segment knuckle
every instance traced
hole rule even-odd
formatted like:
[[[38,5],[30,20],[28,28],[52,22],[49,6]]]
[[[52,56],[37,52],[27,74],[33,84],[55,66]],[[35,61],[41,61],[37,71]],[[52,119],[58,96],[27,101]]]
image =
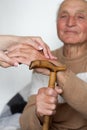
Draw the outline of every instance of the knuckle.
[[[53,96],[50,100],[51,103],[55,103],[55,98]]]
[[[53,95],[54,91],[52,88],[48,88],[49,95]]]
[[[51,109],[48,114],[51,115],[53,115],[53,111]]]
[[[52,110],[55,110],[56,109],[56,105],[54,104],[52,104]]]
[[[17,52],[19,55],[22,50],[21,48],[17,48]]]
[[[33,52],[36,57],[37,55],[37,51],[34,50]]]
[[[45,92],[47,88],[43,87],[44,88],[39,88],[38,93],[45,93]]]

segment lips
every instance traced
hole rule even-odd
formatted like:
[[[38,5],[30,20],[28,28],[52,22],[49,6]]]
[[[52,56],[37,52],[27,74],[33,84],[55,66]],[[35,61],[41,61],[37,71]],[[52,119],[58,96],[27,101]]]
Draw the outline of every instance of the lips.
[[[73,34],[77,34],[78,32],[77,31],[67,30],[65,31],[64,32],[64,33]]]

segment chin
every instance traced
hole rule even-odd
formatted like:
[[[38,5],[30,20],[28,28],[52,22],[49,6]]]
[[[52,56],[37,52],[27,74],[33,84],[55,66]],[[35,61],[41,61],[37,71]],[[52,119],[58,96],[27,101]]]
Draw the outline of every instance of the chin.
[[[67,44],[75,44],[79,43],[79,41],[74,39],[75,38],[64,38],[66,39],[61,39],[61,41]]]

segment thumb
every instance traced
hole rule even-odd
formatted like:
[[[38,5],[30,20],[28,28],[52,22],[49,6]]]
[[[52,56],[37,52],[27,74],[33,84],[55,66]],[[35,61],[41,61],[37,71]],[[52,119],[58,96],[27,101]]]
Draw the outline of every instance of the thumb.
[[[58,94],[62,94],[63,92],[62,88],[61,88],[58,86],[56,86],[55,89],[56,90]]]

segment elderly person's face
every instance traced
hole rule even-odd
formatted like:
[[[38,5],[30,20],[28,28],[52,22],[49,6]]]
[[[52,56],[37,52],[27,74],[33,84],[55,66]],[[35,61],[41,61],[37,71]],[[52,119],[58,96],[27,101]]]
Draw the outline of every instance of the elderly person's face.
[[[57,22],[57,29],[59,38],[66,44],[70,44],[85,43],[87,42],[87,2],[84,0],[65,0],[63,4],[61,6],[59,10],[59,12]]]

